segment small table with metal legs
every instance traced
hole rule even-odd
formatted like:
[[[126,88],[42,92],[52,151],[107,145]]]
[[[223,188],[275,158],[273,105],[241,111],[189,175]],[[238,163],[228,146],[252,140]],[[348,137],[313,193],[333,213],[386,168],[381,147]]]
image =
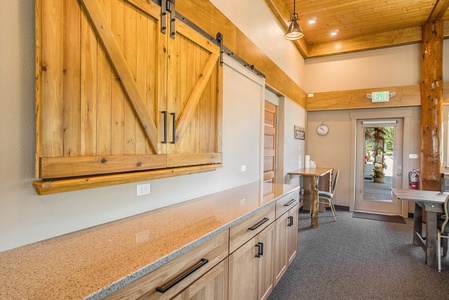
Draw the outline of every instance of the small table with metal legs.
[[[414,245],[420,245],[426,253],[426,262],[427,266],[437,267],[437,213],[443,212],[445,199],[449,196],[449,193],[442,193],[438,191],[408,190],[391,188],[392,194],[400,200],[414,201],[415,203],[413,241]],[[423,208],[426,213],[426,234],[424,239],[422,235],[422,220]]]
[[[314,228],[318,227],[319,200],[318,191],[318,187],[317,189],[319,177],[326,175],[328,173],[330,173],[334,170],[331,168],[309,168],[305,169],[301,169],[287,173],[290,176],[296,175],[309,177],[311,178],[310,183],[311,198],[312,200],[310,211],[311,219],[311,227]]]

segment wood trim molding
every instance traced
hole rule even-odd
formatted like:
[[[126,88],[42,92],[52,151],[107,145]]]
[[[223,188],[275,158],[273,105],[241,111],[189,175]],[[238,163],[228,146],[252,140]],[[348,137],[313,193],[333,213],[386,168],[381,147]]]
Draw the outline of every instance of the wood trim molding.
[[[405,107],[416,106],[421,106],[420,84],[416,85],[404,86],[396,86],[377,88],[353,90],[337,91],[314,93],[312,97],[307,97],[307,111],[322,111],[369,108]],[[377,91],[385,91],[396,92],[396,96],[388,102],[380,103],[372,103],[369,98],[368,100],[365,95]],[[443,82],[443,105],[449,105],[449,82]]]
[[[421,106],[420,93],[420,85],[411,85],[409,86],[395,86],[378,88],[351,90],[315,93],[307,99],[307,111],[315,111],[338,110],[352,109],[373,108],[401,107],[412,106]],[[372,103],[370,99],[366,98],[366,95],[377,91],[385,91],[396,92],[396,96],[388,102],[376,103]]]
[[[413,27],[415,28],[410,28],[385,32],[367,36],[363,36],[351,39],[340,40],[333,42],[315,44],[309,45],[308,56],[307,58],[311,58],[341,54],[356,52],[360,51],[384,48],[411,44],[416,43],[420,43],[422,39],[422,27]]]
[[[57,180],[53,181],[47,181],[37,180],[33,182],[33,185],[39,195],[43,195],[66,192],[115,185],[142,181],[151,180],[198,173],[213,171],[222,166],[221,164],[215,164],[211,165],[194,166],[157,170],[143,171],[131,173],[123,173],[107,175],[84,177]]]

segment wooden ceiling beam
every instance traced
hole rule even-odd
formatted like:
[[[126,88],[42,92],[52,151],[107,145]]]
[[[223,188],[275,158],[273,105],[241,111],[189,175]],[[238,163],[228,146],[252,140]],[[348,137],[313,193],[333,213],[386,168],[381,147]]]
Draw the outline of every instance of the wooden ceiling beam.
[[[363,36],[355,38],[339,40],[332,42],[309,45],[309,49],[307,58],[311,58],[335,55],[369,50],[378,49],[411,44],[417,43],[421,43],[422,39],[422,26],[410,28],[385,32],[367,36]],[[444,38],[449,38],[449,22],[444,22]]]
[[[309,54],[308,58],[311,58],[325,56],[348,53],[397,46],[421,42],[422,38],[422,27],[413,27],[415,28],[410,28],[385,32],[367,36],[363,36],[355,38],[339,40],[332,42],[314,44],[309,46]]]
[[[442,19],[449,7],[449,0],[437,0],[437,1],[427,21],[429,22],[438,21]]]
[[[289,24],[285,21],[290,19],[290,14],[284,4],[281,0],[265,0],[265,1],[275,17],[278,21],[279,24],[285,33],[288,28]],[[292,41],[304,59],[308,57],[308,46],[304,39],[300,39],[295,41]]]

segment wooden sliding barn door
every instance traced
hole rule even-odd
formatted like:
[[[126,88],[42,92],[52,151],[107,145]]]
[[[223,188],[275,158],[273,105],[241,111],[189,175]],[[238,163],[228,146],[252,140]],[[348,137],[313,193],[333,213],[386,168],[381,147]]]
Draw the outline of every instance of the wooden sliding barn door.
[[[276,183],[276,149],[277,115],[277,106],[265,100],[264,125],[264,174],[263,181],[269,183]]]
[[[53,179],[189,166],[211,164],[221,164],[221,119],[222,69],[219,63],[220,48],[177,19],[176,26],[176,38],[172,39],[169,34],[161,33],[161,8],[152,1],[140,0],[36,0],[36,37],[37,42],[36,101],[37,128],[36,151],[36,177]]]
[[[144,11],[124,1],[96,0],[63,0],[40,0],[37,8],[42,10],[40,29],[42,51],[37,55],[40,65],[40,93],[37,106],[37,153],[40,163],[37,170],[37,177],[52,178],[99,174],[166,167],[165,150],[160,138],[160,107],[163,103],[165,68],[162,53],[167,37],[158,31],[160,10],[157,5],[146,5]]]
[[[220,48],[182,22],[176,22],[176,39],[169,39],[168,68],[167,109],[169,113],[169,140],[167,153],[168,157],[168,166],[208,164],[221,162],[221,137],[217,128],[221,128],[221,113],[222,101],[221,97],[222,75],[222,69],[220,65]]]

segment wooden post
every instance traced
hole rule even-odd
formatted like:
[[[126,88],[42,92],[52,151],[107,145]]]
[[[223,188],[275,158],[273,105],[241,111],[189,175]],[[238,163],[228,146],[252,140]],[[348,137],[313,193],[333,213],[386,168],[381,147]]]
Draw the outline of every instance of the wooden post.
[[[422,190],[440,190],[441,165],[440,154],[441,131],[442,125],[442,104],[443,100],[442,93],[443,86],[442,75],[443,45],[443,21],[428,21],[423,26],[422,57],[421,99],[421,163],[420,185]]]

